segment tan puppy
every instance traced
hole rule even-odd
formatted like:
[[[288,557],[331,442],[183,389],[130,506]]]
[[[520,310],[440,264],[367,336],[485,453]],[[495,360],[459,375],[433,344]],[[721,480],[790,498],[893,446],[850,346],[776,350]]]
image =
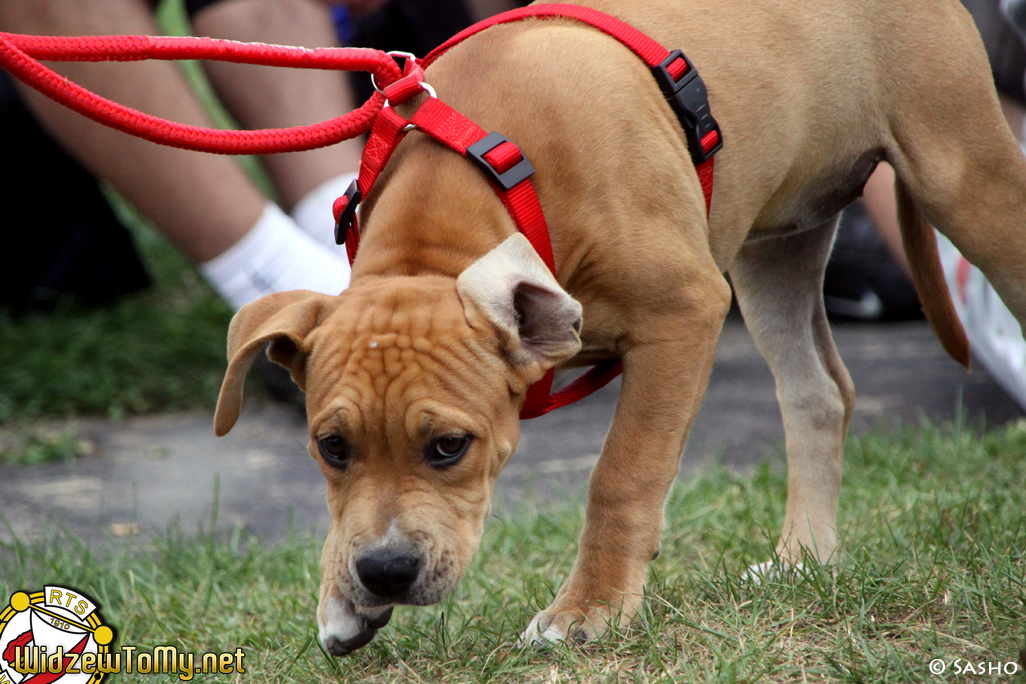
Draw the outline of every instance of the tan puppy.
[[[565,368],[621,356],[625,372],[618,409],[589,485],[587,517],[575,565],[553,603],[528,626],[527,639],[592,638],[605,630],[612,615],[627,623],[639,607],[649,561],[659,549],[664,501],[705,388],[730,297],[729,272],[750,331],[774,373],[785,426],[789,474],[786,516],[777,551],[792,563],[807,549],[825,563],[834,558],[843,443],[854,400],[853,386],[831,340],[821,297],[821,279],[840,210],[857,195],[878,160],[895,166],[904,237],[927,312],[949,352],[966,362],[966,344],[942,282],[927,218],[986,273],[1021,322],[1026,312],[1026,162],[1002,117],[979,35],[957,0],[823,0],[809,4],[775,0],[660,2],[590,0],[584,3],[620,17],[668,47],[684,49],[703,77],[726,143],[718,158],[710,219],[678,121],[644,64],[617,41],[572,20],[534,20],[492,28],[449,51],[426,74],[440,97],[474,121],[517,142],[538,170],[533,179],[551,229],[558,284],[512,223],[480,171],[464,158],[415,132],[407,137],[361,210],[362,238],[350,289],[335,298],[298,291],[268,296],[239,311],[228,334],[230,362],[216,415],[216,433],[225,434],[238,419],[245,371],[264,344],[306,392],[312,454],[326,475],[332,521],[323,555],[319,621],[323,646],[339,656],[366,643],[387,620],[391,605],[435,603],[458,583],[478,545],[495,478],[517,448],[519,410],[528,386],[554,365]]]

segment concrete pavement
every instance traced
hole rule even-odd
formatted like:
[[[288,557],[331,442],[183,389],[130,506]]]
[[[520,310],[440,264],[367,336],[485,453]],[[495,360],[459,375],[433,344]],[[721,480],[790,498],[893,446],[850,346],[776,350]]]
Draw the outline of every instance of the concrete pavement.
[[[132,418],[119,423],[98,419],[82,419],[79,434],[97,444],[97,455],[66,464],[12,467],[0,466],[0,513],[10,526],[0,537],[32,538],[49,521],[56,521],[87,537],[163,530],[175,519],[187,533],[210,521],[217,487],[218,524],[241,525],[255,535],[271,540],[282,537],[290,525],[323,533],[327,527],[324,476],[306,452],[306,423],[291,408],[250,400],[237,427],[222,440],[212,434],[212,415],[200,413]],[[834,324],[835,339],[859,393],[852,430],[863,433],[883,423],[914,423],[925,415],[938,422],[954,419],[960,398],[968,419],[1000,424],[1021,416],[1022,412],[982,369],[968,374],[945,355],[925,322],[879,324]],[[738,317],[732,316],[725,326],[708,392],[689,439],[682,469],[717,460],[739,467],[757,463],[765,458],[783,458],[783,433],[771,376]],[[524,424],[519,450],[499,481],[498,498],[511,505],[522,499],[528,482],[531,496],[543,498],[581,492],[613,414],[619,386],[618,381],[584,401]]]

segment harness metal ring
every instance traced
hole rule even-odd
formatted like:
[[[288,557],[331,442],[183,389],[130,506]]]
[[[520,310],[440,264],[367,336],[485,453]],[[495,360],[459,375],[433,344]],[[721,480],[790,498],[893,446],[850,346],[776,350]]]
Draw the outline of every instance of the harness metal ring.
[[[385,53],[388,55],[394,57],[398,56],[416,63],[417,59],[416,56],[409,52],[395,50]],[[424,91],[428,93],[429,97],[438,99],[436,92],[432,86],[425,81],[420,81],[419,84]],[[375,77],[372,73],[370,76],[372,82],[372,86],[375,91],[384,95],[384,90],[377,85]],[[386,98],[385,106],[392,106]]]
[[[402,57],[415,63],[418,61],[415,55],[409,52],[394,50],[386,52],[387,55],[393,57]],[[370,76],[374,90],[384,95],[383,89],[379,88],[376,82],[375,76],[372,72]]]

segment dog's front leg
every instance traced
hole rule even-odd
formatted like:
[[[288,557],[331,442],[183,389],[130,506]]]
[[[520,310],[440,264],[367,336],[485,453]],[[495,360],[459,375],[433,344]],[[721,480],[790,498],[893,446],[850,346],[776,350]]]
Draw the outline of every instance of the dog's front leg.
[[[623,357],[623,383],[617,410],[599,460],[590,478],[585,525],[580,539],[577,560],[552,604],[533,619],[522,639],[523,644],[563,640],[584,641],[601,635],[612,621],[625,627],[640,607],[649,562],[658,554],[665,498],[676,475],[686,436],[703,396],[715,354],[716,343],[730,302],[730,288],[710,260],[697,278],[694,270],[675,292],[676,302],[652,315],[641,314],[631,349]]]

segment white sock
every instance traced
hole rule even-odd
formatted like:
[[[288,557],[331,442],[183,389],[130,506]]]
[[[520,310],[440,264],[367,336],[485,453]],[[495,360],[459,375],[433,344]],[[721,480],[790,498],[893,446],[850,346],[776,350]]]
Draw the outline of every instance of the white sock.
[[[286,290],[305,289],[332,295],[338,294],[348,286],[350,270],[344,251],[331,253],[298,228],[290,217],[272,202],[268,202],[258,221],[243,238],[220,255],[199,265],[200,272],[225,300],[236,310],[262,296]]]
[[[335,222],[332,209],[335,199],[343,195],[359,174],[353,173],[346,173],[326,181],[311,191],[298,202],[291,212],[291,216],[302,229],[321,244],[345,257],[344,247],[336,244],[334,234]]]

